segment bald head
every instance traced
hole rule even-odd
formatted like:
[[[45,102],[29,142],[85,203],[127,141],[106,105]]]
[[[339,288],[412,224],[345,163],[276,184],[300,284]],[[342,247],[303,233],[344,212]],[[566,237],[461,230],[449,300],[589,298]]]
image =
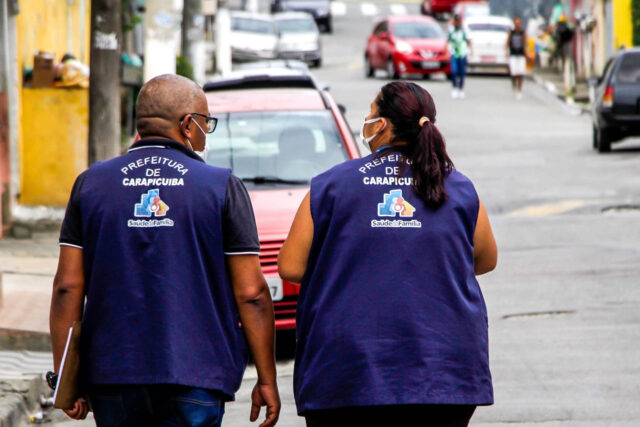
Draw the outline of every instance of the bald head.
[[[136,107],[136,127],[141,137],[160,136],[175,139],[179,119],[186,114],[196,112],[203,114],[208,113],[207,101],[202,89],[193,81],[181,76],[169,74],[165,74],[156,77],[148,81],[142,88],[138,96]]]

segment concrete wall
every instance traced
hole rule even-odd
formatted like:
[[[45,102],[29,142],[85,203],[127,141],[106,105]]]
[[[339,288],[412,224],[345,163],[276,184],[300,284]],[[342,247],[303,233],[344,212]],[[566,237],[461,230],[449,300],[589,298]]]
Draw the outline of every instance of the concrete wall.
[[[72,53],[85,64],[89,64],[90,44],[90,0],[31,0],[20,2],[20,13],[16,15],[17,37],[17,67],[19,71],[18,118],[18,160],[14,170],[19,170],[18,203],[28,205],[65,206],[73,180],[87,165],[88,123],[88,91],[63,89],[22,89],[22,74],[25,68],[33,66],[33,54],[39,50],[54,52],[57,62],[66,53]]]
[[[629,47],[633,46],[633,33],[631,11],[631,0],[613,0],[614,36],[613,34],[614,49],[618,49],[621,47]]]
[[[88,160],[87,146],[88,124],[88,89],[37,89],[23,88],[22,93],[23,115],[23,145],[21,151],[21,162],[20,167],[22,188],[19,203],[26,205],[66,206],[75,177],[87,168]]]

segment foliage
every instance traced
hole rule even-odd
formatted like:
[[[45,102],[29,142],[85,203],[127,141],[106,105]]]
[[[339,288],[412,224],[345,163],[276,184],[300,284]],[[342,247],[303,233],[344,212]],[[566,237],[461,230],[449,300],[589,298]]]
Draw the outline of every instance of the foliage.
[[[193,66],[181,56],[176,57],[176,74],[186,77],[193,80]]]
[[[631,5],[632,32],[632,38],[634,46],[640,46],[640,0],[632,0]]]

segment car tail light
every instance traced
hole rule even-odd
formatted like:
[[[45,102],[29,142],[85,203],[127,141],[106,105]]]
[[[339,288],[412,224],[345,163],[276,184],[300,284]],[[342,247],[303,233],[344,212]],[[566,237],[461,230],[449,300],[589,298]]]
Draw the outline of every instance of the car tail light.
[[[602,106],[606,108],[610,108],[613,106],[614,92],[614,87],[609,85],[610,86],[607,86],[604,92],[602,100]]]

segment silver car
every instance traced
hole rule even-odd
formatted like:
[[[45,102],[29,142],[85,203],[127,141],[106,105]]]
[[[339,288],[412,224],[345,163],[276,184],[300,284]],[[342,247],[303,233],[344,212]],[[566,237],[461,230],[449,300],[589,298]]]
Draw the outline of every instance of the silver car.
[[[321,66],[322,58],[320,35],[318,28],[312,15],[304,12],[282,12],[273,15],[280,38],[278,46],[279,53],[279,57],[283,59],[297,59],[310,64],[315,67]]]
[[[270,59],[274,59],[278,57],[278,32],[274,22],[270,15],[257,14],[251,13],[235,11],[231,13],[231,44],[232,60],[237,62]]]

